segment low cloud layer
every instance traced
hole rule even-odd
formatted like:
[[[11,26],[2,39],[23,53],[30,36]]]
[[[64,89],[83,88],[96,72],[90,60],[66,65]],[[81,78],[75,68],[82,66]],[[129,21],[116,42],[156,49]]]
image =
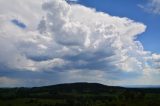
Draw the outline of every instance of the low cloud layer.
[[[4,82],[2,86],[8,86],[9,79],[14,79],[11,86],[35,86],[67,82],[79,81],[98,82],[106,84],[117,85],[127,84],[131,83],[136,84],[153,84],[153,80],[155,84],[159,84],[159,80],[157,77],[153,78],[153,76],[159,74],[160,62],[160,55],[152,53],[143,49],[143,45],[138,41],[136,40],[137,36],[146,30],[146,26],[143,24],[124,17],[124,18],[112,16],[106,13],[100,12],[90,8],[85,7],[81,5],[75,4],[70,5],[65,0],[50,0],[46,2],[27,0],[15,0],[13,5],[10,0],[0,0],[0,29],[1,27],[0,36],[0,61],[1,65],[0,78],[0,82]],[[4,85],[6,81],[7,85]]]

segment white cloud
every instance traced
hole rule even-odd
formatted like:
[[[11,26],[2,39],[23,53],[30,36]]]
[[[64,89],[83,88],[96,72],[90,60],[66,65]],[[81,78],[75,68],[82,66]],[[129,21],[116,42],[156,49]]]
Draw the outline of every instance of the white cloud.
[[[16,1],[8,0],[4,1],[0,0],[0,12],[1,16],[0,21],[0,63],[10,69],[26,70],[31,71],[53,71],[63,72],[64,74],[59,73],[59,77],[62,77],[62,80],[66,81],[72,79],[81,81],[83,78],[89,81],[102,81],[104,84],[106,79],[107,80],[106,84],[113,80],[118,79],[121,77],[119,73],[135,73],[139,74],[143,76],[146,73],[152,73],[152,69],[158,72],[159,61],[155,60],[160,57],[144,50],[142,44],[138,41],[136,39],[137,36],[145,31],[146,27],[144,24],[136,22],[130,19],[111,16],[105,13],[95,11],[95,10],[77,4],[73,5],[69,5],[63,0],[50,0],[47,2],[42,3],[42,1],[34,0],[36,1],[28,0],[14,0]],[[17,19],[22,22],[27,26],[24,30],[18,27],[11,22],[12,19]],[[41,9],[41,4],[43,5]]]
[[[74,5],[72,6],[67,4],[63,1],[53,1],[55,2],[44,3],[43,8],[47,11],[46,24],[47,28],[54,38],[56,43],[66,47],[67,48],[72,51],[76,50],[75,56],[76,55],[80,55],[82,52],[85,55],[90,54],[88,55],[93,55],[92,57],[88,57],[88,58],[97,59],[98,52],[103,54],[105,59],[101,60],[100,59],[99,57],[97,61],[101,61],[106,62],[106,64],[110,67],[114,67],[118,68],[118,70],[128,71],[132,71],[136,69],[141,70],[141,67],[137,65],[140,61],[137,56],[139,56],[140,59],[139,52],[143,52],[140,42],[134,41],[136,35],[141,33],[145,30],[145,26],[143,24],[135,22],[126,18],[113,17],[108,15],[108,14],[103,13],[99,13],[94,10],[78,5]],[[135,67],[130,67],[129,63],[130,64],[136,64]],[[84,56],[82,56],[81,59],[86,61]],[[108,61],[107,59],[109,58],[112,57],[112,59]],[[126,65],[126,67],[121,67],[121,65]],[[91,64],[91,61],[86,62],[90,62],[86,64]],[[79,14],[83,14],[84,15],[79,15]],[[97,55],[94,54],[97,53]],[[67,56],[67,54],[64,55]],[[77,61],[79,61],[78,58]]]
[[[147,4],[144,5],[140,4],[138,6],[146,11],[150,13],[156,14],[160,14],[160,0],[148,0]]]

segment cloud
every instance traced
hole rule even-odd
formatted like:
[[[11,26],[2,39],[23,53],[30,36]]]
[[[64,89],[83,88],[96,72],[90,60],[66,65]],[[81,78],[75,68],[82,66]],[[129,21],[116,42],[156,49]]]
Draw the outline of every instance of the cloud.
[[[92,9],[87,8],[79,5],[74,5],[72,6],[67,4],[63,1],[53,1],[55,2],[44,3],[43,8],[47,13],[45,24],[48,30],[54,38],[55,42],[60,46],[58,49],[64,48],[66,49],[65,54],[60,57],[67,61],[65,68],[69,70],[74,69],[84,69],[82,70],[88,69],[92,70],[97,69],[106,71],[133,71],[137,71],[142,70],[142,66],[136,64],[141,64],[141,60],[138,60],[139,52],[143,52],[140,42],[134,40],[137,34],[144,32],[145,28],[143,24],[135,22],[126,18],[112,17],[107,14],[103,13],[99,13]],[[82,13],[84,15],[78,15]],[[135,66],[132,65],[135,64]]]
[[[26,86],[31,86],[30,84],[29,78],[32,80],[33,84],[37,86],[44,84],[61,83],[65,82],[80,81],[98,82],[113,85],[132,82],[136,81],[138,83],[137,79],[141,79],[141,77],[148,76],[152,77],[152,73],[159,73],[159,55],[144,50],[142,44],[136,40],[137,36],[145,31],[146,27],[144,24],[134,21],[125,17],[121,18],[121,17],[110,16],[108,13],[98,12],[96,10],[76,4],[72,5],[63,0],[50,0],[46,2],[39,1],[25,0],[24,1],[18,0],[14,1],[15,5],[10,7],[12,0],[8,0],[6,1],[0,1],[0,29],[1,27],[0,36],[0,57],[1,69],[6,70],[10,70],[6,75],[4,70],[0,72],[1,77],[8,77],[13,78],[18,77],[22,80],[21,85]],[[21,28],[21,25],[25,25],[25,28]],[[12,20],[16,20],[17,21],[13,23]],[[25,76],[27,72],[29,76]]]
[[[160,13],[160,0],[149,0],[147,1],[149,2],[144,5],[139,4],[138,6],[146,11],[150,13],[157,14],[159,15]]]
[[[6,77],[0,77],[1,88],[2,87],[7,87],[5,86],[10,87],[18,86],[19,82],[17,79],[14,79]]]

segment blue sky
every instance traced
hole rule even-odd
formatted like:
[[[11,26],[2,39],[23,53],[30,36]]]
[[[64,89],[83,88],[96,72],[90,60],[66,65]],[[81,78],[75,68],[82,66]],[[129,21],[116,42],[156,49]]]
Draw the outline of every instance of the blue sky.
[[[64,0],[51,0],[44,2],[44,0],[14,0],[14,5],[12,4],[13,0],[1,0],[0,3],[0,68],[0,87],[31,86],[39,86],[56,84],[60,83],[77,82],[95,82],[110,85],[118,85],[122,86],[127,85],[160,85],[160,48],[159,43],[160,35],[160,1],[158,0],[66,0],[73,3],[67,2]]]
[[[145,5],[147,4],[147,0],[122,0],[124,1],[118,0],[79,0],[79,2],[77,3],[84,5],[88,7],[94,8],[98,11],[100,11],[105,12],[110,14],[110,15],[123,17],[127,17],[136,21],[144,23],[147,27],[147,30],[142,34],[137,39],[141,41],[143,45],[145,50],[154,52],[159,53],[160,53],[160,45],[159,47],[160,40],[159,42],[160,36],[160,16],[159,14],[150,13],[146,11],[139,7],[139,5]]]

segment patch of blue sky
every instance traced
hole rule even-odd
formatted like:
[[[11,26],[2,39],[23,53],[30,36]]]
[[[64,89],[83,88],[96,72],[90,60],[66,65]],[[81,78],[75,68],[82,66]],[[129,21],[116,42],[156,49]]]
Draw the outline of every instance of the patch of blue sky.
[[[12,23],[20,28],[25,29],[27,26],[22,22],[16,19],[11,20]]]

